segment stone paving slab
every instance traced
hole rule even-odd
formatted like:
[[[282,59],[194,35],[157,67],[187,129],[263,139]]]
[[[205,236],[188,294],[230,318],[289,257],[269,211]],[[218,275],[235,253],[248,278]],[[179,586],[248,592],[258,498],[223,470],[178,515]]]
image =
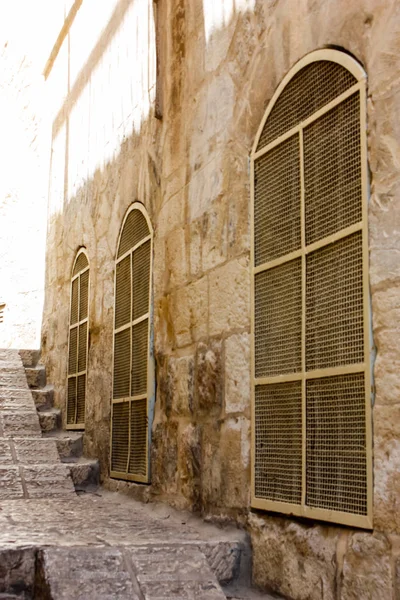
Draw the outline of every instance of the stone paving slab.
[[[48,498],[65,497],[69,495],[75,496],[75,490],[68,467],[62,464],[46,465],[24,465],[21,469],[22,478],[25,485],[28,498]]]
[[[23,498],[24,494],[23,491],[22,480],[20,475],[19,468],[15,466],[0,466],[0,500],[2,501],[12,499]]]
[[[55,440],[49,439],[25,438],[14,438],[13,441],[15,449],[17,463],[29,465],[30,464],[39,464],[43,463],[47,465],[55,463],[60,465],[60,458]],[[0,462],[1,464],[2,448],[1,444],[3,442],[0,439]]]
[[[41,438],[41,431],[36,411],[32,410],[33,411],[9,412],[2,412],[0,415],[0,436],[11,438],[16,437],[37,437]]]

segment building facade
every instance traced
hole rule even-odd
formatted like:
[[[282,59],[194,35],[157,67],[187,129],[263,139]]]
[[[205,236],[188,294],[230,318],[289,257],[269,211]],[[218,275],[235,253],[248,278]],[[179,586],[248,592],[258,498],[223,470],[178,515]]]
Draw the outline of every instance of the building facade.
[[[395,598],[400,592],[400,521],[398,507],[400,488],[400,353],[398,316],[400,303],[399,218],[400,13],[397,1],[223,0],[115,0],[105,3],[78,0],[66,3],[64,24],[53,31],[53,49],[46,62],[44,91],[51,128],[45,294],[41,341],[42,356],[67,428],[85,429],[85,453],[100,459],[104,484],[148,500],[158,500],[223,521],[232,520],[247,528],[252,541],[254,582],[294,599]]]

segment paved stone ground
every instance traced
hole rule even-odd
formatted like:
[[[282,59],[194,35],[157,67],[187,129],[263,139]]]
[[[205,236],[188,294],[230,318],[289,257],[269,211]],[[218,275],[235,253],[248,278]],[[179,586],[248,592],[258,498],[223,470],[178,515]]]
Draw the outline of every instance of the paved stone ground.
[[[52,600],[223,600],[227,598],[252,600],[270,597],[239,587],[241,559],[249,553],[246,534],[233,528],[221,529],[206,523],[189,513],[178,512],[164,505],[142,504],[120,494],[102,490],[77,496],[67,467],[60,462],[55,439],[42,437],[37,414],[18,352],[0,349],[0,598]],[[220,585],[229,585],[225,594]]]

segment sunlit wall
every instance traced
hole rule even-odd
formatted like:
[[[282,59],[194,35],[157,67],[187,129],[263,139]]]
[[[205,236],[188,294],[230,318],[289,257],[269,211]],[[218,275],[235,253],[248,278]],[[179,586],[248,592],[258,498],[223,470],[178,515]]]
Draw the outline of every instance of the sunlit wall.
[[[52,151],[50,185],[50,220],[56,217],[94,175],[118,155],[122,142],[134,132],[139,133],[142,123],[147,117],[155,95],[155,79],[156,75],[153,6],[152,0],[112,0],[105,2],[94,0],[84,0],[64,41],[48,78],[48,94],[52,104]]]
[[[0,325],[0,347],[39,348],[44,289],[45,247],[49,151],[49,139],[45,107],[44,80],[41,74],[46,57],[51,48],[51,33],[62,23],[64,12],[63,2],[59,0],[40,0],[33,2],[16,0],[0,7],[0,156],[1,164],[0,187],[0,303],[5,303],[3,321]]]

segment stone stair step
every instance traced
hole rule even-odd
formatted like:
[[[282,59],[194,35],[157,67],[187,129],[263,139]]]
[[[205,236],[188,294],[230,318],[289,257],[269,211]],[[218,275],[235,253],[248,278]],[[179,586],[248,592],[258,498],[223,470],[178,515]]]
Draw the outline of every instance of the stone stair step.
[[[36,365],[38,366],[25,368],[26,379],[30,388],[42,388],[46,386],[46,372],[45,367],[41,365]]]
[[[196,548],[186,546],[160,545],[144,546],[135,548],[58,548],[46,548],[39,552],[38,568],[35,591],[42,600],[85,600],[89,598],[101,600],[117,597],[121,600],[154,600],[162,598],[170,600],[180,600],[184,598],[197,598],[204,600],[222,600],[226,599],[203,554]]]
[[[55,430],[59,428],[61,423],[61,413],[60,409],[52,408],[38,412],[39,421],[42,432],[49,432]]]
[[[32,389],[31,391],[37,410],[40,411],[48,409],[53,407],[54,394],[54,390],[53,386],[48,385],[41,389]]]
[[[29,367],[35,367],[37,364],[39,360],[40,356],[40,350],[24,349],[20,350],[19,351],[19,355],[21,358],[23,365],[25,368]]]
[[[78,458],[82,456],[83,450],[83,432],[64,431],[56,430],[42,434],[47,438],[54,439],[56,443],[60,458],[62,459]]]
[[[100,482],[100,467],[98,459],[90,459],[83,457],[78,458],[64,459],[61,461],[70,468],[71,476],[73,482],[76,488],[83,488],[87,486],[98,486]]]

